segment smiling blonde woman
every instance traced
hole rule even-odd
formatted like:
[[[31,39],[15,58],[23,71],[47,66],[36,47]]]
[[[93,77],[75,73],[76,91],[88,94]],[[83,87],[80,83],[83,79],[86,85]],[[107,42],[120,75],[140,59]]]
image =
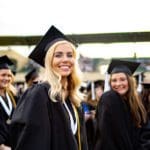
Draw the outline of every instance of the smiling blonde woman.
[[[59,30],[52,26],[36,47],[29,57],[31,58],[41,65],[45,67],[45,77],[43,77],[43,82],[35,85],[26,91],[17,107],[17,108],[13,115],[12,120],[11,128],[13,132],[12,135],[12,141],[13,139],[12,148],[15,150],[75,150],[87,150],[87,145],[85,129],[84,119],[82,111],[80,104],[80,96],[78,90],[81,81],[80,79],[80,75],[78,72],[77,59],[75,47]]]

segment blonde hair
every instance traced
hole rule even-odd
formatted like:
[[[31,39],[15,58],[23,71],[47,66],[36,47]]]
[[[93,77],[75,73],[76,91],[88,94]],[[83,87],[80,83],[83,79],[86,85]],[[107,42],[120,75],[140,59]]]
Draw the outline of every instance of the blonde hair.
[[[146,122],[146,112],[141,100],[139,95],[138,95],[136,82],[134,77],[127,74],[126,75],[128,81],[129,87],[128,91],[125,96],[123,96],[128,102],[131,112],[132,116],[134,122],[137,127],[141,127],[141,124],[145,122]],[[111,77],[110,80],[111,82]]]
[[[15,78],[12,72],[11,73],[11,80],[7,88],[8,91],[9,89],[10,93],[11,91],[13,95],[16,96],[17,95],[17,91],[13,84],[14,84]]]
[[[79,87],[81,83],[80,73],[81,73],[77,64],[77,55],[75,47],[70,42],[63,40],[64,41],[59,41],[52,45],[48,50],[45,57],[45,76],[44,80],[48,82],[49,83],[51,87],[49,93],[50,98],[53,102],[57,102],[56,97],[61,97],[62,84],[61,83],[61,76],[53,70],[52,65],[53,57],[56,47],[61,44],[66,44],[66,43],[70,45],[73,51],[73,56],[76,60],[72,73],[68,77],[68,87],[69,95],[70,99],[75,106],[80,106],[80,102],[81,102],[80,96],[78,92]]]

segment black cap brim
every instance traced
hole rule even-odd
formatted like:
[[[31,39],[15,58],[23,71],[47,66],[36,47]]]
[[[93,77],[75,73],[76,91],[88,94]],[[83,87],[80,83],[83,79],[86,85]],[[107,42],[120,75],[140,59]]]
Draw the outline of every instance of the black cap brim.
[[[127,61],[116,59],[112,59],[112,60],[109,66],[107,71],[108,73],[109,74],[123,72],[128,74],[131,75],[135,72],[138,67],[139,67],[140,63],[131,61]]]
[[[25,76],[25,81],[27,82],[32,79],[36,77],[38,77],[38,71],[34,68],[30,70]]]
[[[142,84],[145,89],[150,89],[150,83],[145,83],[143,82]]]
[[[0,59],[0,69],[9,69],[11,67],[8,67],[13,65],[13,62],[6,56],[8,55],[3,55],[5,56],[1,56]]]

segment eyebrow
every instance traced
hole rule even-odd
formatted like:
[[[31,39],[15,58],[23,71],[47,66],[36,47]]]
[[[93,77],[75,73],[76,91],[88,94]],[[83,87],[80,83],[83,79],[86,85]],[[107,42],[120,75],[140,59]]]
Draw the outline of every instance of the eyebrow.
[[[60,51],[56,51],[58,52],[54,52],[54,54],[60,53],[60,54],[65,52]],[[73,52],[66,52],[68,54],[73,54]]]

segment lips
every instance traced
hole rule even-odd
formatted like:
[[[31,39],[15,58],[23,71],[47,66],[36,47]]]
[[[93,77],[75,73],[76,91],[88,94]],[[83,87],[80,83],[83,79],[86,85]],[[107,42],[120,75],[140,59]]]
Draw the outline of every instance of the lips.
[[[70,66],[65,66],[67,65],[63,66],[65,65],[59,67],[59,68],[64,71],[68,71],[70,68]]]

